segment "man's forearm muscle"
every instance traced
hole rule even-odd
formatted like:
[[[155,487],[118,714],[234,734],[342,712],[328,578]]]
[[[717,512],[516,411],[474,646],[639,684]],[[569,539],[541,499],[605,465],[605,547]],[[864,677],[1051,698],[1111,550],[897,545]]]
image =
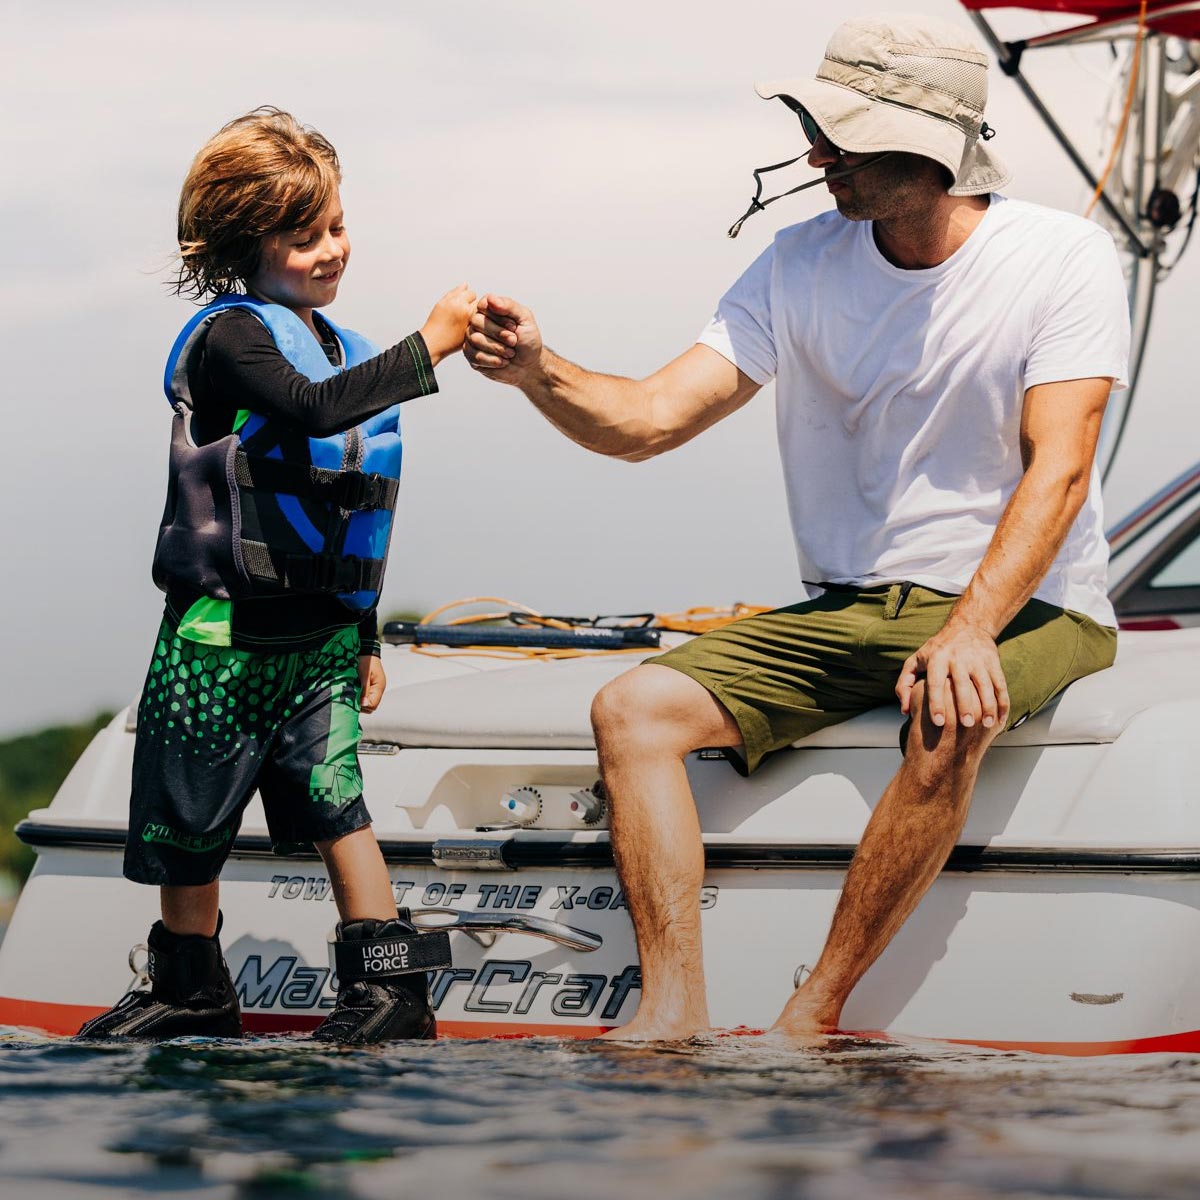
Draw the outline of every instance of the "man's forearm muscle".
[[[645,460],[683,444],[747,402],[760,386],[712,349],[698,344],[646,379],[637,380],[585,370],[545,347],[531,311],[505,298],[489,296],[482,300],[464,351],[472,366],[498,380],[518,387],[557,429],[588,450],[630,461]]]

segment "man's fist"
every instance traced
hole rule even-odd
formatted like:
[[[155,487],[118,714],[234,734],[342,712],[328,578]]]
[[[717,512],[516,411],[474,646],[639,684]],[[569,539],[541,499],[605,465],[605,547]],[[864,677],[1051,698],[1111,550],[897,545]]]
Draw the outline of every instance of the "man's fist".
[[[507,297],[487,293],[478,302],[472,319],[463,353],[472,367],[499,381],[520,387],[540,369],[543,345],[540,331],[531,310]]]

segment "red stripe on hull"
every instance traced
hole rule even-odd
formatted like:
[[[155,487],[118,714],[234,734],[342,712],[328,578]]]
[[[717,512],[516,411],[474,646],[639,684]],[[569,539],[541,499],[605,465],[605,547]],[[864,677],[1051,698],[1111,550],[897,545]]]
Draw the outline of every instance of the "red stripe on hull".
[[[1200,1029],[1182,1033],[1114,1041],[1092,1042],[1038,1042],[990,1041],[971,1039],[944,1039],[952,1043],[990,1049],[1079,1057],[1147,1053],[1200,1053]]]
[[[60,1035],[74,1035],[87,1020],[105,1011],[102,1007],[71,1005],[0,997],[0,1024]],[[439,1020],[439,1035],[452,1038],[475,1039],[481,1038],[516,1039],[535,1037],[576,1038],[597,1037],[611,1027],[599,1025],[566,1026],[526,1023],[516,1026],[511,1023]],[[249,1012],[243,1014],[244,1029],[247,1034],[308,1033],[322,1021],[320,1016]]]
[[[1176,1034],[1112,1041],[1081,1042],[1019,1041],[996,1041],[976,1039],[939,1039],[953,1044],[990,1049],[1067,1056],[1095,1056],[1144,1053],[1200,1053],[1200,1029]],[[99,1007],[71,1005],[0,997],[0,1024],[60,1035],[73,1035],[85,1021],[105,1010]],[[558,1025],[446,1020],[438,1022],[440,1035],[452,1038],[475,1039],[519,1039],[535,1037],[589,1038],[598,1036],[612,1027],[597,1025],[562,1026]],[[243,1015],[247,1034],[307,1033],[320,1022],[321,1017],[251,1012]],[[737,1030],[741,1034],[762,1032],[755,1030]]]

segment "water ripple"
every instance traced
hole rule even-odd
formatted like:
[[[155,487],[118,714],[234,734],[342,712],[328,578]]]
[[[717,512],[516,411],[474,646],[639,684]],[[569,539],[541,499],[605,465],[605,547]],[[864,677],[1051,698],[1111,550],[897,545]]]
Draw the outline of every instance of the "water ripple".
[[[156,1046],[94,1047],[0,1033],[0,1191],[30,1198],[176,1196],[209,1200],[447,1197],[696,1200],[734,1196],[748,1200],[990,1200],[995,1197],[1169,1200],[1200,1195],[1200,1059],[1168,1055],[1066,1060],[923,1044],[834,1039],[800,1052],[748,1037],[648,1048],[555,1040],[442,1042],[345,1051],[293,1040],[183,1041]]]

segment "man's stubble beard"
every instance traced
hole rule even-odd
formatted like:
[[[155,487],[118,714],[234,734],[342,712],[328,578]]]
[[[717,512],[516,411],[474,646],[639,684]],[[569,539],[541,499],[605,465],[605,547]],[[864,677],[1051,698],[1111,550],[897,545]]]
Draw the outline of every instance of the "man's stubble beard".
[[[839,213],[850,221],[908,221],[927,212],[935,201],[945,194],[946,189],[939,164],[918,155],[901,152],[889,152],[887,157],[845,180],[849,191],[834,196]]]

